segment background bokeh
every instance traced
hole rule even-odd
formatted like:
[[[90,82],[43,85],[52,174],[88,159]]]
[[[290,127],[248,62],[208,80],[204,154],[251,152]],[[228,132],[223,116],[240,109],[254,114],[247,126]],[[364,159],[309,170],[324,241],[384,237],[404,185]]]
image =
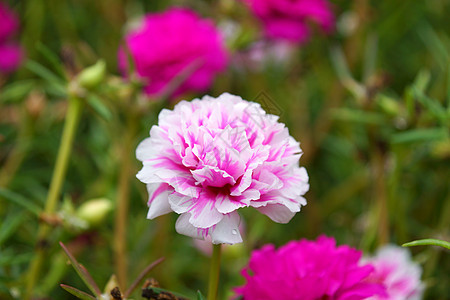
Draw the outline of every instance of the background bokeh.
[[[300,163],[309,171],[311,189],[306,195],[308,204],[288,225],[277,224],[253,210],[241,210],[245,224],[244,243],[228,247],[224,251],[220,290],[221,298],[230,297],[232,288],[244,282],[238,274],[247,261],[250,251],[266,243],[281,245],[292,239],[314,238],[323,233],[335,237],[339,244],[348,244],[370,253],[383,243],[400,244],[420,238],[450,239],[450,2],[443,0],[415,1],[389,0],[332,1],[337,21],[336,30],[328,36],[317,30],[308,43],[272,57],[265,51],[260,59],[250,58],[253,44],[263,39],[258,23],[243,3],[232,0],[211,1],[65,0],[6,1],[19,17],[21,25],[19,39],[25,54],[25,61],[15,73],[0,78],[0,298],[8,299],[21,293],[26,280],[25,275],[37,242],[38,213],[44,206],[67,109],[67,94],[57,75],[63,70],[69,81],[78,73],[101,58],[106,62],[107,76],[96,92],[97,105],[85,107],[78,128],[58,211],[58,219],[49,240],[49,250],[35,292],[43,299],[70,299],[68,294],[58,286],[61,282],[86,290],[82,282],[66,261],[57,242],[62,240],[89,270],[102,288],[114,271],[115,204],[121,174],[131,182],[126,244],[129,282],[150,262],[164,255],[166,261],[151,273],[165,288],[193,297],[198,290],[206,291],[209,258],[196,248],[190,238],[175,233],[175,213],[151,221],[146,219],[147,190],[134,176],[141,167],[133,155],[137,144],[146,137],[161,108],[171,108],[177,101],[157,101],[129,92],[130,87],[121,79],[117,64],[117,52],[127,30],[136,26],[142,14],[163,10],[172,5],[191,7],[202,16],[212,19],[227,35],[230,63],[226,71],[220,74],[207,94],[214,96],[229,92],[260,103],[268,112],[278,114],[305,151]],[[427,286],[425,299],[448,299],[450,292],[450,257],[448,251],[432,247],[411,248],[414,257],[423,267],[423,279]],[[100,220],[86,229],[76,225],[77,210],[82,204],[96,198],[108,198],[112,206]],[[137,120],[135,134],[129,137],[129,120]],[[189,100],[204,94],[189,93],[176,98]],[[121,162],[128,154],[130,163],[125,167]]]

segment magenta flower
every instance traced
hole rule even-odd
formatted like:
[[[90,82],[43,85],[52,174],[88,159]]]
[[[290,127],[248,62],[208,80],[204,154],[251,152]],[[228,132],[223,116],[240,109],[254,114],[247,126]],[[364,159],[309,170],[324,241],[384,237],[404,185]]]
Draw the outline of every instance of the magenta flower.
[[[172,8],[164,12],[148,14],[144,19],[142,26],[138,29],[129,33],[125,39],[136,66],[137,73],[147,81],[145,92],[150,95],[157,95],[161,93],[167,88],[169,83],[174,84],[177,80],[181,83],[173,94],[177,95],[187,91],[205,91],[210,87],[216,74],[224,70],[227,64],[227,54],[222,37],[211,21],[202,19],[193,11],[180,8]],[[126,74],[127,66],[127,58],[125,53],[122,49],[119,53],[119,65],[122,71]]]
[[[310,35],[310,30],[308,26],[309,21],[316,23],[323,30],[327,33],[331,32],[334,28],[335,20],[330,3],[326,0],[242,0],[246,2],[256,17],[262,22],[266,35],[270,38],[287,40],[298,43],[303,43],[307,41]]]
[[[19,28],[19,23],[16,17],[12,11],[4,4],[0,2],[0,73],[9,73],[17,69],[20,64],[22,60],[22,51],[20,47],[17,43],[12,40],[16,34]]]
[[[323,299],[346,300],[356,300],[365,299],[373,295],[385,293],[383,285],[363,281],[374,271],[372,265],[360,265],[361,252],[346,245],[336,247],[335,240],[325,236],[321,236],[315,241],[309,241],[305,239],[298,241],[292,241],[276,250],[273,245],[265,245],[260,249],[252,252],[249,264],[242,272],[247,281],[245,285],[236,289],[236,293],[243,296],[243,300],[275,300],[282,299],[315,300]]]
[[[374,257],[368,259],[366,260],[375,267],[375,272],[368,277],[368,281],[383,284],[387,290],[387,294],[385,297],[381,296],[372,297],[371,300],[417,300],[422,299],[422,297],[424,286],[420,279],[422,271],[419,265],[413,262],[410,254],[408,250],[397,246],[390,245],[379,249]]]
[[[300,145],[289,135],[287,127],[277,121],[278,117],[266,114],[259,104],[246,101],[239,97],[225,93],[217,98],[207,96],[189,102],[183,101],[177,104],[173,111],[164,110],[160,113],[158,125],[151,127],[150,137],[141,142],[136,151],[137,158],[143,162],[143,168],[137,175],[138,179],[147,184],[150,197],[148,203],[149,207],[148,218],[152,219],[172,211],[181,214],[176,223],[176,229],[178,233],[201,239],[210,234],[213,244],[226,243],[231,244],[243,242],[238,229],[240,218],[236,210],[242,207],[252,206],[276,222],[287,223],[306,201],[302,196],[309,188],[306,170],[298,166],[301,153]]]

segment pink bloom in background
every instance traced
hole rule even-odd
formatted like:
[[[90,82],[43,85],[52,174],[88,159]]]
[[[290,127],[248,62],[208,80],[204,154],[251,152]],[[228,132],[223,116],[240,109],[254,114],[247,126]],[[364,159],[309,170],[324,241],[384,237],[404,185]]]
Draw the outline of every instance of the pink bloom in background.
[[[19,28],[19,24],[18,20],[11,10],[4,4],[0,2],[0,73],[8,73],[14,71],[18,67],[21,62],[22,58],[22,51],[20,47],[17,43],[12,40],[16,34]]]
[[[315,241],[309,241],[305,239],[298,241],[292,241],[276,250],[273,245],[265,245],[259,250],[253,251],[248,266],[241,272],[247,281],[245,285],[236,289],[236,292],[246,300],[275,300],[282,299],[315,300],[321,299],[348,300],[357,300],[364,299],[377,294],[385,294],[384,287],[378,283],[363,282],[373,270],[373,266],[360,264],[361,252],[346,245],[336,246],[334,239],[322,235]]]
[[[335,18],[331,8],[331,4],[326,0],[244,0],[255,15],[262,23],[266,34],[269,38],[289,40],[290,42],[302,43],[307,41],[310,35],[310,29],[308,25],[309,20],[315,23],[323,30],[327,33],[331,32],[334,28]]]
[[[224,70],[227,65],[227,52],[221,35],[210,20],[201,19],[196,13],[188,9],[172,8],[164,12],[146,15],[140,28],[129,33],[125,39],[135,64],[137,72],[147,83],[144,91],[150,95],[157,95],[163,92],[169,83],[175,84],[180,83],[173,95],[177,95],[187,91],[205,91],[210,87],[216,74]],[[126,74],[127,66],[127,57],[124,51],[119,50],[119,65],[122,71]]]
[[[184,101],[177,104],[173,111],[164,109],[160,112],[158,125],[153,126],[150,131],[150,137],[141,142],[136,151],[137,158],[143,162],[143,167],[137,175],[138,179],[147,184],[149,195],[149,207],[148,218],[152,219],[158,216],[174,211],[180,215],[176,223],[176,229],[178,233],[201,239],[209,235],[213,244],[224,243],[232,244],[242,242],[239,230],[240,219],[237,208],[252,206],[276,222],[287,223],[307,202],[302,196],[309,190],[307,170],[298,166],[301,153],[300,145],[289,134],[288,129],[282,124],[277,122],[278,117],[266,113],[259,104],[246,101],[239,97],[225,93],[217,98],[207,96],[190,102]]]
[[[378,250],[375,256],[366,260],[375,267],[375,271],[368,279],[369,281],[383,284],[387,289],[387,297],[378,296],[369,299],[373,300],[417,300],[422,299],[422,297],[424,286],[420,279],[422,271],[419,265],[412,261],[410,253],[407,249],[392,245],[388,245]]]

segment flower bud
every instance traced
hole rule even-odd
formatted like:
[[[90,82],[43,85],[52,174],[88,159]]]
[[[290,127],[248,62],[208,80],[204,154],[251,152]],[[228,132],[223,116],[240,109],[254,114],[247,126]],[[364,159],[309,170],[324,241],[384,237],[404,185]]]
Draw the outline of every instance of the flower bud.
[[[86,202],[81,205],[78,209],[76,213],[77,217],[88,222],[89,226],[92,227],[99,225],[105,218],[112,209],[112,205],[111,201],[105,198],[101,198],[97,199],[93,199]]]
[[[106,70],[106,64],[103,60],[99,60],[97,63],[87,68],[80,72],[78,76],[77,80],[80,86],[87,89],[92,89],[98,86],[103,80],[105,76]]]

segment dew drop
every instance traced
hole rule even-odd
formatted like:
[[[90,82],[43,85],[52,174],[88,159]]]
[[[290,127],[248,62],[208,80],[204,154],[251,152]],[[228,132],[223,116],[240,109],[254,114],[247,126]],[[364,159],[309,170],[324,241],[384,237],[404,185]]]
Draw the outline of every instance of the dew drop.
[[[239,232],[235,229],[233,229],[232,232],[233,235],[237,235],[238,233]]]

